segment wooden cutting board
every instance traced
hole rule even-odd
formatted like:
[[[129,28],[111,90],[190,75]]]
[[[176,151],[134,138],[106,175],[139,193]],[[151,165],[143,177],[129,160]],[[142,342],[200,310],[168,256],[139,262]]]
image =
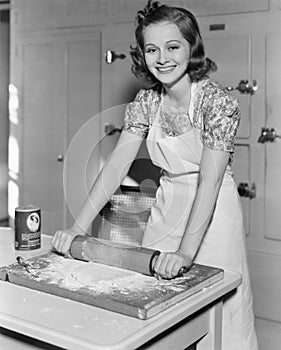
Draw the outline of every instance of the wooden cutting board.
[[[182,300],[222,279],[224,274],[223,270],[203,265],[194,264],[189,271],[182,276],[172,280],[165,280],[159,281],[155,278],[127,270],[91,262],[85,262],[72,259],[67,259],[54,253],[50,253],[32,258],[26,261],[31,265],[30,272],[17,263],[4,267],[0,269],[0,279],[19,285],[94,306],[142,319],[148,319]]]

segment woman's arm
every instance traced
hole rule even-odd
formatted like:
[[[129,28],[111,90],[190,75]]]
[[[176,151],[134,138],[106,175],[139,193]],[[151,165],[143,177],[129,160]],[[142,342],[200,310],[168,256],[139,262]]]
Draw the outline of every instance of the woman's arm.
[[[196,194],[184,234],[178,250],[176,253],[162,253],[158,258],[154,267],[156,273],[162,277],[171,278],[177,275],[180,268],[184,266],[190,266],[200,246],[200,244],[211,220],[215,207],[217,198],[221,185],[229,157],[229,153],[222,151],[215,151],[204,147],[201,160],[200,169],[199,182]]]
[[[229,153],[221,151],[214,151],[206,148],[203,153],[201,163],[198,188],[185,232],[180,245],[179,250],[193,260],[197,252],[203,237],[209,225],[215,208],[216,202],[223,178],[229,157]]]
[[[71,228],[64,230],[57,231],[52,240],[53,247],[58,251],[62,253],[68,252],[73,238],[79,234],[86,234],[87,231],[95,217],[99,214],[100,211],[109,200],[123,180],[127,174],[131,165],[137,154],[141,145],[143,138],[134,134],[130,133],[126,131],[122,131],[116,147],[106,162],[93,185],[80,213]]]

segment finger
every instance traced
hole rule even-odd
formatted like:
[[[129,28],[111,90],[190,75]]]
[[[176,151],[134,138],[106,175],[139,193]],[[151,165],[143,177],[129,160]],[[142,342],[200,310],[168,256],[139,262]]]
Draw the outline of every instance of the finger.
[[[159,275],[161,275],[161,277],[166,278],[166,268],[168,260],[167,255],[166,253],[162,253],[161,259],[158,261],[158,265],[156,270]]]
[[[57,250],[58,244],[58,237],[57,236],[53,238],[52,241],[52,247],[56,250]]]
[[[59,252],[60,252],[63,242],[64,244],[65,236],[62,231],[59,231],[55,236],[53,240],[53,248]]]
[[[68,239],[66,239],[62,244],[60,250],[60,251],[62,254],[66,254],[69,253],[70,248],[71,244],[70,240]]]
[[[166,270],[166,274],[168,278],[172,278],[177,277],[182,266],[179,262],[175,261],[171,261],[167,267]]]
[[[154,256],[153,261],[152,259],[151,266],[152,272],[154,275],[155,271],[156,263],[159,257],[160,256]]]
[[[157,264],[155,264],[155,274],[156,274],[158,279],[162,280],[162,278],[166,278],[165,271],[165,265],[166,267],[165,258],[164,260],[162,255],[162,258],[158,259]]]
[[[160,268],[163,257],[163,253],[162,253],[156,257],[153,262],[153,268],[156,274],[160,273],[159,272],[159,268]]]
[[[157,257],[156,255],[152,261],[152,269],[153,275],[156,279],[161,280],[162,280],[161,276],[157,273],[158,265],[160,264],[159,255]]]
[[[54,245],[57,239],[57,238],[61,231],[56,231],[52,238],[51,243],[53,245]]]
[[[67,249],[67,240],[68,236],[66,234],[62,234],[59,241],[58,242],[58,251],[63,254],[64,254],[66,249]]]
[[[64,232],[60,230],[56,232],[53,238],[54,243],[58,243],[62,238],[64,234]]]
[[[73,241],[76,236],[77,235],[70,234],[66,234],[65,237],[64,242],[62,246],[61,250],[63,254],[69,254],[70,256],[70,252],[71,246]]]
[[[162,281],[162,278],[159,274],[155,273],[154,272],[154,276],[157,280]]]
[[[183,271],[181,270],[183,269],[182,265],[178,264],[175,264],[173,270],[172,275],[173,273],[173,277],[178,277],[182,276]]]
[[[61,244],[62,244],[64,239],[63,234],[61,231],[54,237],[53,242],[53,248],[59,252],[60,250]]]
[[[173,274],[175,263],[173,257],[169,257],[171,258],[167,260],[165,266],[165,277],[169,279],[170,279],[175,275]]]
[[[167,258],[165,274],[167,278],[173,278],[177,276],[178,276],[180,269],[184,266],[184,262],[185,263],[181,257],[176,254],[172,253],[174,254],[167,254]]]

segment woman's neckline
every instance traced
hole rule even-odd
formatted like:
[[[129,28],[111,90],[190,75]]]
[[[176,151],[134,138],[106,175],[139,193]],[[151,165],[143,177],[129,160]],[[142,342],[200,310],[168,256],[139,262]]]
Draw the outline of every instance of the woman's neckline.
[[[183,103],[179,104],[178,105],[176,100],[175,98],[172,102],[168,93],[165,93],[165,91],[164,87],[162,87],[161,94],[161,99],[162,105],[165,109],[180,110],[188,110],[190,103],[192,87],[193,83],[191,83],[189,89],[184,97],[185,101]],[[186,99],[187,97],[187,101]]]
[[[166,104],[164,102],[164,87],[162,87],[160,96],[161,98],[161,106],[163,111],[167,111],[168,112],[170,111],[176,113],[181,113],[179,114],[185,113],[188,115],[189,115],[191,103],[193,96],[193,92],[196,84],[197,83],[193,82],[190,84],[189,97],[188,105],[186,106],[180,105],[178,106]]]

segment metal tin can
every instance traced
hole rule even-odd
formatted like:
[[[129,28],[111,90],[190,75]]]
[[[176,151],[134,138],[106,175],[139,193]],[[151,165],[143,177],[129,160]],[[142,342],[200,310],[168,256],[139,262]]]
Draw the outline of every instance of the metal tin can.
[[[15,250],[30,250],[39,249],[41,246],[41,209],[34,206],[30,205],[28,206],[17,207],[15,210]]]

